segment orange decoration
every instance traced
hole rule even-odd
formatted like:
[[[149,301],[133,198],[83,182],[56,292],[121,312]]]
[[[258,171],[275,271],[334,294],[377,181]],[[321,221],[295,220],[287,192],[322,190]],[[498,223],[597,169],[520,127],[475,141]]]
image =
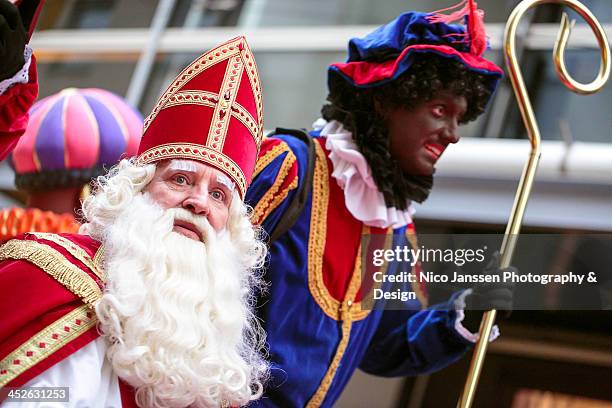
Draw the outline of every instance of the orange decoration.
[[[77,233],[80,226],[72,214],[67,213],[63,214],[59,214],[49,211],[44,211],[34,208],[12,208],[0,210],[0,242],[3,242],[21,234],[28,232],[70,233]]]

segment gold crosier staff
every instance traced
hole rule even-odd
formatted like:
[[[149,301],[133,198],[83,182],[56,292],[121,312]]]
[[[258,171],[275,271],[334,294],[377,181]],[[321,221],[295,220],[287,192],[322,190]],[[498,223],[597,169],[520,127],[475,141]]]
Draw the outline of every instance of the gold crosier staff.
[[[510,16],[505,29],[504,44],[505,55],[512,86],[518,102],[523,121],[527,129],[531,147],[529,158],[523,171],[502,245],[500,267],[509,267],[512,258],[527,202],[532,186],[540,156],[540,134],[516,56],[515,45],[516,31],[520,20],[530,8],[543,4],[560,4],[568,6],[577,12],[591,27],[597,39],[601,53],[601,64],[597,78],[588,84],[583,84],[573,79],[567,71],[564,59],[564,53],[573,23],[569,22],[567,14],[563,14],[560,30],[554,47],[553,58],[557,74],[566,87],[578,94],[592,94],[603,88],[610,75],[610,47],[603,28],[590,11],[583,4],[576,0],[524,0],[516,6]],[[458,407],[465,408],[471,407],[486,351],[491,330],[495,321],[496,309],[484,313],[479,330],[479,338],[472,358],[468,375]]]

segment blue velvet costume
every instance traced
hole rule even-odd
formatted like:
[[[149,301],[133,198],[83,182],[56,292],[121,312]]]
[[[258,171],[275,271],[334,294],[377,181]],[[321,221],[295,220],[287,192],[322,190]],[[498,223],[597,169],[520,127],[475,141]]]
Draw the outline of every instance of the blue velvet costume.
[[[286,407],[333,406],[356,368],[381,376],[397,376],[423,374],[440,369],[460,358],[472,344],[455,330],[456,313],[450,299],[447,304],[428,308],[425,289],[417,284],[405,288],[418,294],[405,311],[362,310],[361,235],[372,233],[391,234],[393,245],[417,245],[413,224],[390,231],[366,226],[348,211],[342,189],[331,175],[333,169],[325,147],[325,138],[311,133],[315,147],[314,174],[304,207],[291,227],[270,244],[270,258],[265,277],[270,284],[268,293],[260,298],[258,312],[268,336],[273,375],[262,397],[253,405]],[[349,44],[349,57],[346,63],[331,65],[327,81],[331,92],[342,86],[361,88],[376,86],[392,81],[408,70],[420,54],[431,53],[461,62],[469,69],[487,77],[489,86],[493,91],[503,71],[494,64],[481,57],[486,40],[481,19],[472,25],[480,15],[470,2],[466,12],[468,28],[431,21],[428,14],[413,12],[406,13],[361,39],[353,39]],[[305,142],[293,136],[281,134],[264,140],[246,202],[254,207],[253,220],[272,235],[285,214],[291,211],[293,200],[305,182],[308,166],[308,148]],[[410,265],[390,264],[387,275],[410,271]]]
[[[254,404],[260,406],[302,407],[310,403],[316,406],[332,406],[341,393],[356,368],[381,376],[417,375],[437,370],[460,358],[471,344],[454,329],[455,312],[450,305],[421,310],[427,300],[419,287],[410,288],[421,295],[419,301],[414,299],[411,310],[402,311],[362,310],[355,294],[355,281],[360,281],[359,252],[362,233],[369,232],[367,227],[348,213],[339,187],[331,175],[332,168],[320,139],[315,135],[316,158],[313,186],[303,211],[294,225],[271,245],[266,280],[271,283],[268,293],[261,300],[258,315],[263,320],[270,347],[270,359],[273,363],[272,376],[263,398]],[[292,136],[279,135],[265,140],[255,178],[247,194],[246,202],[254,207],[256,218],[268,233],[274,230],[281,216],[291,203],[304,177],[307,157],[306,144]],[[393,245],[409,245],[410,225],[393,231]],[[319,284],[332,286],[338,274],[345,278],[336,283],[341,295],[335,298]],[[316,221],[326,212],[327,219],[334,218],[334,230],[320,231],[327,225]],[[408,270],[405,265],[395,265],[395,273]],[[345,265],[337,265],[339,257],[345,261]]]

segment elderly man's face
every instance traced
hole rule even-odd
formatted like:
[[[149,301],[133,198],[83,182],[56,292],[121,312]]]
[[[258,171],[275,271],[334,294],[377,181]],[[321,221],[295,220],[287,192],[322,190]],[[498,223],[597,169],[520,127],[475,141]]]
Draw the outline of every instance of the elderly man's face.
[[[231,180],[219,170],[197,161],[187,160],[169,160],[158,164],[154,177],[143,191],[148,192],[153,200],[165,209],[180,207],[188,210],[196,215],[205,217],[216,232],[225,229],[229,214],[229,209],[233,194],[234,186]],[[173,230],[187,237],[197,240],[202,240],[201,232],[192,224],[184,221],[176,220]]]
[[[442,91],[431,100],[418,106],[411,110],[400,108],[389,111],[386,116],[390,140],[390,153],[400,164],[402,170],[409,174],[416,175],[433,175],[436,163],[448,145],[459,141],[458,130],[459,122],[466,112],[467,108],[467,100],[462,96],[457,96],[447,91]]]

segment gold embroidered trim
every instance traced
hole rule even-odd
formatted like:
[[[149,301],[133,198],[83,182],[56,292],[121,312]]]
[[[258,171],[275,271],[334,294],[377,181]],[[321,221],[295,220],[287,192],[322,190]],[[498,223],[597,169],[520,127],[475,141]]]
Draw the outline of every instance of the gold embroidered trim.
[[[62,247],[85,265],[105,284],[107,277],[103,269],[99,268],[87,253],[86,251],[71,241],[59,235],[50,233],[30,232],[30,233],[38,238],[53,242]]]
[[[239,53],[239,44],[244,41],[240,38],[235,39],[237,40],[223,44],[212,50],[202,55],[201,57],[194,61],[181,72],[160,98],[154,107],[150,115],[145,119],[143,129],[143,134],[146,132],[151,123],[166,104],[167,100],[171,97],[178,91],[188,82],[203,71]]]
[[[264,213],[261,218],[261,222],[267,218],[280,204],[287,196],[289,192],[297,187],[298,183],[298,176],[296,176],[286,189],[283,190],[273,199],[268,208]]]
[[[310,293],[326,315],[338,321],[338,308],[335,299],[332,298],[324,284],[322,277],[322,267],[327,228],[327,209],[329,198],[329,179],[326,158],[325,154],[319,143],[314,141],[316,155],[313,178],[311,215],[309,241],[308,246],[308,281]]]
[[[254,57],[248,45],[245,40],[244,46],[241,52],[245,65],[244,67],[249,78],[249,83],[256,101],[257,115],[257,122],[259,125],[259,130],[257,139],[260,141],[257,145],[259,146],[263,138],[263,109],[261,88],[260,81],[255,62]]]
[[[0,387],[4,386],[81,335],[96,325],[97,319],[94,312],[89,309],[87,305],[82,305],[72,311],[54,322],[36,334],[0,361]]]
[[[222,151],[227,135],[228,128],[231,115],[231,110],[238,92],[238,87],[243,71],[243,66],[240,55],[231,58],[228,62],[221,87],[219,93],[219,103],[215,107],[207,139],[207,147],[220,152]]]
[[[168,102],[185,84],[208,68],[229,58],[236,57],[243,65],[240,71],[246,70],[251,88],[256,102],[257,116],[256,120],[257,126],[257,130],[255,138],[256,144],[259,149],[263,135],[263,110],[261,90],[259,78],[252,53],[248,45],[243,37],[238,37],[232,41],[225,43],[210,51],[204,54],[194,61],[182,71],[159,99],[153,109],[150,115],[145,119],[143,129],[143,135],[147,131],[151,123]]]
[[[359,310],[361,314],[359,303],[352,303],[361,285],[361,244],[358,250],[356,266],[350,281],[344,300],[341,305],[340,313],[342,336],[331,363],[320,384],[317,390],[306,406],[308,408],[318,407],[322,405],[332,383],[343,356],[349,343],[353,320],[354,310]]]
[[[246,189],[246,181],[241,168],[230,158],[222,153],[210,149],[202,145],[187,143],[172,143],[154,147],[142,153],[138,158],[136,162],[137,165],[143,165],[163,159],[189,159],[203,161],[229,174],[237,183],[241,197],[244,197]]]
[[[341,331],[342,329],[342,337],[337,347],[335,355],[317,390],[306,406],[308,408],[316,408],[321,406],[325,398],[333,380],[341,359],[345,352],[349,341],[352,323],[349,319],[342,321]]]
[[[261,224],[288,194],[289,191],[297,187],[298,178],[297,174],[295,178],[285,190],[280,191],[282,185],[290,171],[296,160],[296,156],[290,150],[285,157],[275,180],[273,184],[270,188],[258,202],[253,211],[251,219],[254,224]]]
[[[269,150],[262,156],[257,159],[257,163],[255,165],[255,170],[253,173],[253,180],[260,173],[275,159],[283,153],[291,151],[288,144],[284,142],[281,142]]]
[[[375,304],[373,297],[374,290],[378,289],[382,286],[382,282],[378,281],[374,281],[372,276],[372,286],[368,293],[362,293],[362,301],[359,306],[363,307],[365,304],[369,310],[363,311],[368,313],[374,308]],[[370,245],[371,239],[373,235],[369,226],[364,225],[362,232],[362,237],[366,237],[370,240],[365,243],[362,240],[362,248],[366,248],[366,251],[370,251]],[[385,235],[384,248],[380,248],[386,250],[391,248],[393,241],[393,230],[389,230]],[[385,263],[385,268],[380,271],[384,277],[388,274],[389,263]],[[373,249],[379,249],[378,247]]]
[[[91,276],[67,260],[61,253],[47,245],[35,241],[17,240],[11,240],[0,247],[0,260],[12,259],[28,261],[38,267],[64,286],[73,293],[81,298],[83,302],[93,309],[94,304],[102,295],[101,290]]]
[[[106,251],[104,245],[100,245],[94,256],[93,261],[97,268],[104,271],[104,259]]]
[[[181,91],[170,97],[162,109],[166,109],[175,106],[186,105],[186,104],[206,106],[208,107],[215,108],[219,101],[219,95],[210,92],[202,91]],[[258,126],[251,114],[241,105],[238,102],[234,101],[231,107],[231,115],[238,120],[249,130],[254,141],[259,149],[261,141],[257,136],[258,132]]]
[[[268,151],[262,156],[258,158],[255,169],[253,175],[253,179],[265,168],[275,159],[284,152],[289,152],[290,150],[289,146],[285,142],[281,142],[272,148]]]
[[[371,309],[362,310],[362,301],[356,302],[354,300],[358,291],[361,287],[362,279],[362,249],[361,244],[359,246],[354,268],[349,286],[346,294],[345,301],[350,299],[352,304],[349,310],[350,312],[350,319],[353,321],[358,321],[367,317],[370,313]]]
[[[310,293],[326,315],[335,320],[340,320],[342,303],[333,297],[325,285],[323,278],[323,257],[326,243],[327,225],[327,208],[329,204],[329,176],[326,155],[319,143],[315,142],[316,157],[313,178],[312,201],[309,243],[308,264],[308,281]],[[351,320],[361,320],[369,314],[369,310],[361,311],[361,302],[357,302],[351,310]],[[361,260],[359,254],[356,260],[351,279],[358,278],[361,282]],[[360,253],[361,245],[358,251]]]
[[[170,97],[168,99],[165,105],[160,109],[163,110],[174,106],[187,105],[200,105],[214,108],[219,101],[219,95],[211,92],[203,91],[181,91]]]
[[[262,140],[262,138],[258,136],[259,129],[255,121],[250,114],[243,106],[236,102],[235,101],[231,108],[231,113],[233,117],[237,119],[248,129],[252,136],[257,147],[259,151]]]
[[[425,310],[428,306],[428,297],[421,288],[420,282],[412,282],[411,286],[417,298],[421,304],[421,308]],[[418,249],[418,242],[416,232],[410,228],[410,224],[406,229],[406,236],[409,242],[414,249]],[[420,261],[413,266],[412,273],[415,274],[416,272],[417,265],[421,266]]]

